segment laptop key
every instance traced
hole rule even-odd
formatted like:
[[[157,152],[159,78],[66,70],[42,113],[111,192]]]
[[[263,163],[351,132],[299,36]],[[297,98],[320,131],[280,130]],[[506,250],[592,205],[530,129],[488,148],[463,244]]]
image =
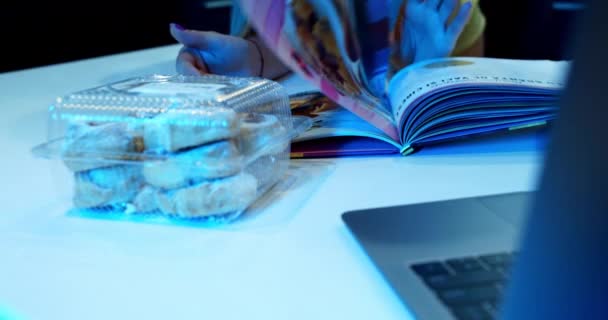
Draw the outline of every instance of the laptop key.
[[[472,272],[470,271],[482,270],[483,268],[482,264],[475,258],[461,258],[457,259],[451,259],[446,261],[446,264],[449,266],[457,273]]]
[[[452,312],[457,319],[462,320],[491,320],[492,316],[486,312],[484,308],[480,306],[474,305],[469,306],[465,306],[453,308]]]
[[[509,267],[514,258],[510,254],[500,253],[475,257],[467,257],[448,260],[444,262],[432,262],[413,265],[411,267],[435,293],[440,299],[452,312],[459,319],[492,319],[497,316],[500,305],[500,301],[504,288],[504,284],[508,277]]]
[[[500,295],[497,289],[493,286],[485,286],[483,287],[457,288],[444,290],[439,290],[437,293],[441,300],[447,305],[452,307],[462,305],[476,304],[488,300],[498,299]]]
[[[429,263],[424,263],[412,265],[411,267],[414,272],[423,278],[426,278],[430,276],[441,275],[447,275],[449,272],[447,268],[440,262],[431,262]]]
[[[425,278],[426,284],[435,289],[446,289],[468,287],[484,285],[490,285],[504,280],[505,276],[498,272],[490,270],[482,270],[473,272],[451,275],[438,275]]]

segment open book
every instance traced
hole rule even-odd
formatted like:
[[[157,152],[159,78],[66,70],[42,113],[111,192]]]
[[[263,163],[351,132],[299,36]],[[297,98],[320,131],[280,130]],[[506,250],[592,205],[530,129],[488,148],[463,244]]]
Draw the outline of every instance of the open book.
[[[401,68],[394,54],[396,44],[391,32],[399,18],[390,16],[389,3],[383,8],[384,1],[314,0],[260,0],[241,3],[253,26],[266,43],[289,67],[314,84],[328,99],[305,94],[299,97],[301,105],[293,110],[295,114],[307,114],[315,119],[315,125],[311,131],[301,136],[298,141],[315,140],[314,144],[296,144],[294,150],[296,156],[321,156],[399,152],[406,155],[426,145],[468,136],[545,124],[555,116],[557,100],[570,62],[516,60],[481,58],[446,58],[423,61]],[[350,138],[330,139],[323,143],[316,139],[338,136]],[[343,107],[352,113],[344,111],[336,106]]]

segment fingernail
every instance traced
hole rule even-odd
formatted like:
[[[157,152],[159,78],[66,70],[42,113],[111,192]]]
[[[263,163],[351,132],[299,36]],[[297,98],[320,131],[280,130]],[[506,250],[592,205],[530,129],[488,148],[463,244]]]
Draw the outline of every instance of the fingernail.
[[[175,23],[172,23],[173,26],[177,29],[181,31],[185,30],[185,28],[179,24]]]

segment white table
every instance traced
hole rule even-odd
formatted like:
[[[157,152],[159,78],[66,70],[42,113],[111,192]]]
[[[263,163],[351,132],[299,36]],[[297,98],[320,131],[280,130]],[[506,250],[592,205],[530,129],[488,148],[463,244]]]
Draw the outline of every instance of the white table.
[[[539,133],[515,134],[508,137],[451,144],[422,151],[410,157],[396,156],[294,161],[288,177],[282,182],[286,191],[273,193],[260,202],[243,220],[221,230],[89,219],[67,216],[69,190],[50,173],[51,164],[30,155],[30,148],[44,139],[46,132],[45,108],[58,95],[135,75],[150,73],[173,73],[173,61],[178,47],[159,48],[0,75],[0,146],[3,150],[0,169],[2,179],[0,221],[0,305],[27,319],[275,319],[406,319],[410,316],[343,224],[340,214],[348,210],[530,189],[534,189],[546,136]]]

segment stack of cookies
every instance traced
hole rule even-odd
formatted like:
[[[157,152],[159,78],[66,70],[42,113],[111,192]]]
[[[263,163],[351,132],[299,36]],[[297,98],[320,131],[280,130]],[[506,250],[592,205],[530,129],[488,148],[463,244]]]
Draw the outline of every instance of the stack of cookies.
[[[259,195],[277,181],[283,172],[289,141],[288,132],[276,116],[270,114],[252,113],[238,113],[230,109],[210,108],[196,111],[176,110],[153,117],[130,122],[84,123],[72,123],[67,133],[63,150],[64,163],[75,175],[73,204],[78,208],[104,209],[120,206],[137,213],[156,213],[185,218],[197,218],[228,214],[244,210],[255,201]]]

